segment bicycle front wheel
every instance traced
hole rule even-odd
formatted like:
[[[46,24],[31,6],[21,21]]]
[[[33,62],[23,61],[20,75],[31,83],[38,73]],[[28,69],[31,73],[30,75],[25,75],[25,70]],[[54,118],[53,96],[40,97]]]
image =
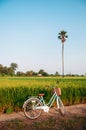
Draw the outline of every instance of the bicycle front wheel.
[[[42,113],[42,109],[36,109],[36,107],[42,106],[42,103],[39,99],[35,98],[31,98],[26,101],[25,102],[23,106],[24,113],[27,118],[34,119],[38,118],[41,114]]]
[[[57,100],[58,100],[57,103],[59,111],[62,116],[65,116],[66,113],[64,105],[61,99],[60,100],[60,96]]]

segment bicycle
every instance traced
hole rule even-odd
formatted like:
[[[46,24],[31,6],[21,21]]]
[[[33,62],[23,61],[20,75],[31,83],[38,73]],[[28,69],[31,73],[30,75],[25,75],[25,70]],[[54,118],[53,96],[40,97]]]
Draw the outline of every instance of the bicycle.
[[[62,116],[66,115],[65,114],[65,108],[63,103],[60,97],[61,93],[61,89],[59,88],[53,88],[54,90],[54,92],[48,103],[46,104],[43,97],[45,95],[43,94],[38,94],[38,97],[31,97],[24,102],[23,106],[23,110],[26,117],[30,119],[35,119],[38,118],[41,114],[43,109],[45,113],[46,112],[49,112],[49,110],[53,104],[56,99],[56,103],[59,111]]]

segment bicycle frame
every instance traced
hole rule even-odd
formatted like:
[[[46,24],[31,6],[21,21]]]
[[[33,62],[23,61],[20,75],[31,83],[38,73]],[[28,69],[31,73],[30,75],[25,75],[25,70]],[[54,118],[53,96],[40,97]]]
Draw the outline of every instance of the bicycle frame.
[[[50,108],[53,104],[56,99],[57,99],[57,105],[58,103],[58,99],[59,97],[55,91],[54,93],[47,104],[45,102],[43,97],[40,97],[40,100],[43,104],[43,106],[48,106]],[[59,106],[58,105],[58,107],[59,107]]]
[[[60,114],[64,116],[65,114],[65,110],[64,105],[61,99],[60,100],[60,96],[61,94],[60,89],[58,89],[54,88],[54,92],[48,103],[45,103],[43,96],[45,94],[39,94],[39,98],[37,97],[31,97],[25,101],[23,105],[24,111],[25,116],[31,119],[36,119],[37,118],[41,115],[42,109],[43,111],[48,113],[49,111],[49,110],[53,104],[56,99],[57,110],[61,113]]]

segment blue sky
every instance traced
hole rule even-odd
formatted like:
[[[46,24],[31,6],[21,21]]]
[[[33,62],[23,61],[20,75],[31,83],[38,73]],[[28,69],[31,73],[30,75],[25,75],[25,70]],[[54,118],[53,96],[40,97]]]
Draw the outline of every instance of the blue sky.
[[[18,64],[18,68],[17,70],[25,72],[29,70],[37,71],[37,72],[41,69],[43,69],[49,73],[54,73],[57,71],[62,74],[62,59],[61,52],[62,54],[61,48],[62,50],[61,42],[58,38],[58,33],[62,30],[63,30],[67,31],[68,37],[68,38],[65,43],[64,59],[65,63],[64,67],[65,69],[65,74],[69,73],[76,74],[85,74],[86,72],[86,1],[84,0],[0,0],[0,64],[4,65],[5,66],[10,66],[10,62],[11,64],[13,62]]]

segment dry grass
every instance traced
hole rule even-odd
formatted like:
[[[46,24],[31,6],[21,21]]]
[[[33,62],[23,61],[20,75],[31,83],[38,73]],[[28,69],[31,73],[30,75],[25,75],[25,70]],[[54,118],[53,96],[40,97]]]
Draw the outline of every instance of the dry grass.
[[[29,121],[29,123],[25,121],[19,120],[18,119],[5,122],[3,122],[0,128],[2,130],[20,130],[18,129],[23,130],[86,130],[86,117],[79,117],[74,116],[70,117],[63,118],[59,117],[58,118],[52,117],[48,117],[46,120],[34,121],[30,123]]]

